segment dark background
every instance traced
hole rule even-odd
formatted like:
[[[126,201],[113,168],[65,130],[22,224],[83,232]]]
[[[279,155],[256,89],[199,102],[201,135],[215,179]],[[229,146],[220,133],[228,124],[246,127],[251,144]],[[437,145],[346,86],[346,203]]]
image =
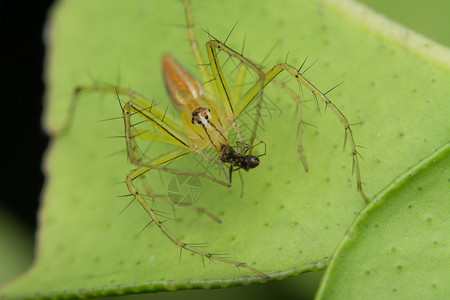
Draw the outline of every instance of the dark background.
[[[41,169],[41,159],[48,142],[48,138],[41,128],[40,121],[43,103],[44,84],[43,82],[44,46],[42,37],[43,27],[48,9],[53,1],[47,0],[32,1],[2,0],[1,5],[2,40],[3,60],[3,76],[1,108],[1,130],[2,134],[1,151],[1,168],[2,172],[0,202],[0,208],[16,216],[33,232],[36,225],[36,212],[39,202],[39,197],[43,182],[43,175]]]

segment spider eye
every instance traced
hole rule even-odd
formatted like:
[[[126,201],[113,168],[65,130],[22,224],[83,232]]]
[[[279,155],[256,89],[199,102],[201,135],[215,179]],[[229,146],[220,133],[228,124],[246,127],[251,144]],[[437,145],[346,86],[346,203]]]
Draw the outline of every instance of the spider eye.
[[[202,121],[200,120],[197,121],[198,124],[202,124]]]

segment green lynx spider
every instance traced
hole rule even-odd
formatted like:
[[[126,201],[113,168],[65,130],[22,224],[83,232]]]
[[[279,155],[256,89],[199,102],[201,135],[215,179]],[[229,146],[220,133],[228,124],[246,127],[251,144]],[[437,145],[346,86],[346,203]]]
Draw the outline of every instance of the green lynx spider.
[[[276,78],[282,72],[287,73],[328,107],[336,116],[344,128],[346,141],[348,140],[353,156],[353,167],[356,177],[357,189],[366,204],[368,199],[363,191],[357,152],[351,127],[343,113],[317,88],[302,75],[301,68],[296,68],[286,63],[280,63],[267,70],[230,48],[225,43],[213,38],[206,43],[207,60],[205,60],[195,35],[194,26],[189,0],[184,0],[187,33],[196,63],[201,75],[201,84],[178,64],[171,56],[166,55],[163,59],[163,67],[166,79],[166,85],[172,101],[180,110],[182,114],[181,120],[168,114],[164,109],[153,105],[143,96],[127,88],[100,86],[81,86],[76,88],[75,96],[82,92],[93,91],[112,93],[132,99],[125,103],[122,108],[125,130],[126,146],[130,162],[137,167],[126,176],[126,185],[133,198],[139,202],[156,226],[178,247],[206,258],[244,268],[263,278],[269,278],[269,276],[245,263],[232,260],[199,249],[191,244],[185,243],[171,233],[159,216],[144,198],[143,194],[135,186],[134,181],[153,169],[172,173],[198,176],[226,186],[231,186],[231,173],[238,168],[248,170],[257,166],[247,161],[253,159],[252,150],[255,145],[256,133],[261,116],[261,107],[264,100],[263,91],[266,85],[272,82],[282,87],[295,102],[299,121],[298,126],[298,152],[305,171],[309,169],[303,152],[301,102],[299,95]],[[220,164],[229,166],[230,174],[227,181],[222,181],[203,173],[185,172],[169,168],[166,164],[194,152],[208,160],[212,159],[202,151],[211,148],[219,152],[219,158],[214,160]],[[235,82],[243,82],[248,70],[252,70],[257,76],[257,81],[242,94],[230,91],[222,71],[218,56],[219,52],[225,53],[240,62]],[[162,141],[180,146],[148,161],[141,161],[136,145],[136,138]],[[250,140],[244,142],[239,132],[239,125],[234,121],[256,100],[256,115]],[[132,115],[139,116],[157,129],[156,133],[134,132],[131,120]],[[232,130],[236,131],[240,144],[246,147],[231,147],[227,136]],[[147,187],[146,196],[158,197]],[[235,156],[231,157],[224,151],[233,151]],[[197,207],[199,212],[204,212],[214,219],[215,217]],[[185,87],[176,87],[177,83]],[[241,161],[236,162],[233,158]]]

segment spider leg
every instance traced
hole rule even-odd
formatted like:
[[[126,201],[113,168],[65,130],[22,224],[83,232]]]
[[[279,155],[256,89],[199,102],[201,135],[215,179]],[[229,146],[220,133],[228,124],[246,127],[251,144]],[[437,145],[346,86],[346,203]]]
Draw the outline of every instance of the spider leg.
[[[159,119],[155,119],[151,112],[144,110],[136,103],[129,101],[123,106],[123,116],[125,128],[125,133],[126,145],[129,159],[132,164],[145,168],[161,170],[172,174],[181,175],[188,175],[201,177],[220,184],[229,188],[230,184],[208,175],[204,173],[194,172],[189,172],[168,168],[165,165],[169,162],[186,155],[194,151],[194,147],[190,146],[187,142],[176,133],[168,128],[164,122],[159,122]],[[142,161],[140,157],[137,154],[136,142],[131,131],[132,126],[131,123],[131,117],[132,111],[139,114],[153,124],[157,124],[158,128],[180,143],[180,147],[170,151],[154,159],[159,162],[156,164],[151,161],[149,162]]]
[[[266,72],[259,66],[241,55],[218,40],[210,40],[206,44],[209,57],[212,62],[211,67],[216,77],[216,81],[221,82],[224,80],[220,75],[220,69],[214,71],[217,64],[217,51],[222,51],[239,60],[258,75],[259,79],[242,97],[244,100],[239,102],[234,113],[238,117],[252,101],[258,96],[257,109],[258,114],[256,116],[254,129],[250,143],[250,152],[255,137],[260,115],[260,107],[263,100],[262,95],[264,87],[282,72],[284,71],[288,73],[303,86],[307,88],[316,98],[321,100],[328,107],[332,110],[344,128],[346,136],[347,137],[352,151],[354,171],[356,176],[357,189],[366,204],[369,200],[363,191],[357,151],[356,146],[350,124],[345,116],[329,98],[303,76],[298,69],[286,63],[282,63],[276,64],[273,68]],[[299,153],[306,171],[307,167],[306,161],[303,155],[303,145],[299,141]]]
[[[208,252],[197,249],[194,244],[186,243],[182,241],[172,233],[169,230],[160,219],[155,211],[150,206],[139,191],[134,184],[135,180],[152,169],[151,167],[139,166],[137,168],[128,174],[125,181],[128,189],[131,194],[139,203],[150,217],[153,223],[155,223],[165,236],[171,240],[173,244],[180,248],[207,258],[213,260],[219,261],[239,267],[242,267],[264,278],[269,278],[267,275],[253,268],[245,263],[231,260],[223,257],[218,254]],[[161,156],[149,162],[148,164],[158,166],[167,162],[168,157]],[[174,155],[169,154],[169,158]]]
[[[171,200],[170,197],[165,196],[165,197],[155,194],[152,190],[144,176],[143,174],[141,177],[142,185],[146,193],[146,195],[154,199],[170,204],[170,205],[195,211],[200,214],[204,214],[214,221],[214,222],[221,223],[223,222],[216,216],[204,208],[203,207],[199,207],[194,205],[181,202],[178,203]]]

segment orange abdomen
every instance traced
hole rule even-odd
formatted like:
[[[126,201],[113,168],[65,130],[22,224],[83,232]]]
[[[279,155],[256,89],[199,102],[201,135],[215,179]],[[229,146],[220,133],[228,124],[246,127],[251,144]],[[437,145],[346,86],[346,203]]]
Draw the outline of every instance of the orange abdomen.
[[[185,69],[170,55],[166,54],[162,59],[163,74],[166,87],[172,102],[179,111],[182,111],[190,101],[204,96],[204,94],[200,84],[194,76],[192,75]]]

